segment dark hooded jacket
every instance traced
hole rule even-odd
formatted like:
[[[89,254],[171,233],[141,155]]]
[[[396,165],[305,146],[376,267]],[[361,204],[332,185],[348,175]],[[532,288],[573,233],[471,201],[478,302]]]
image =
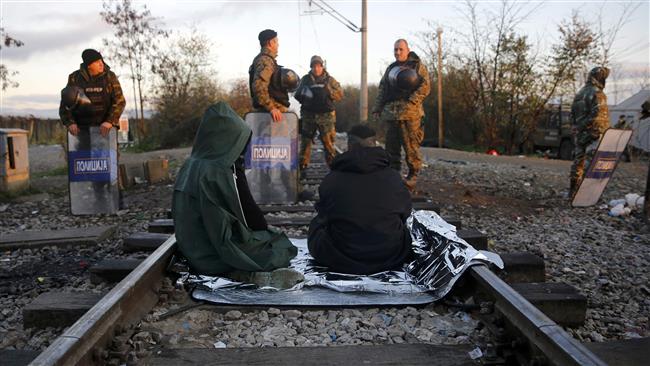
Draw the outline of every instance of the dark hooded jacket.
[[[297,250],[283,233],[267,230],[253,230],[247,225],[245,213],[242,206],[234,169],[234,165],[251,138],[251,130],[239,116],[225,103],[219,102],[206,110],[196,135],[191,155],[181,168],[175,183],[172,207],[172,212],[179,249],[188,259],[191,267],[195,272],[208,275],[222,274],[236,269],[247,271],[268,271],[282,267],[287,267],[291,258],[295,257]]]
[[[411,257],[411,240],[405,222],[412,209],[410,195],[397,172],[389,168],[389,156],[381,147],[358,147],[335,157],[332,163],[331,171],[324,179],[319,187],[320,200],[315,206],[318,213],[310,224],[308,242],[309,251],[316,261],[328,267],[332,271],[357,274],[371,274],[398,267]]]

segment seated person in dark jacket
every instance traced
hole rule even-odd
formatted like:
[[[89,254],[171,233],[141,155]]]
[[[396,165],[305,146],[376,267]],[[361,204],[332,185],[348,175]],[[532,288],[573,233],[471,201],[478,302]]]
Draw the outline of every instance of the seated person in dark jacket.
[[[318,215],[310,222],[308,241],[309,252],[319,264],[326,266],[333,272],[357,274],[371,274],[399,268],[406,261],[410,259],[412,253],[410,235],[404,223],[412,211],[411,197],[398,172],[389,167],[389,156],[383,148],[375,146],[375,132],[367,125],[354,125],[348,133],[348,151],[339,155],[332,161],[331,171],[324,179],[319,188],[320,200],[315,206]]]

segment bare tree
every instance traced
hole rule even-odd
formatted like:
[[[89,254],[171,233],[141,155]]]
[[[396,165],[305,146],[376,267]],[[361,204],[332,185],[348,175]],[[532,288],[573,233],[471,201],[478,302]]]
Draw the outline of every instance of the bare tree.
[[[479,111],[478,117],[482,128],[482,140],[486,145],[495,146],[499,143],[499,133],[500,106],[498,102],[500,91],[505,81],[502,76],[505,46],[505,42],[519,24],[530,16],[540,5],[529,6],[528,2],[501,1],[501,5],[495,11],[488,8],[479,8],[477,3],[467,0],[461,12],[470,31],[462,34],[468,51],[464,57],[467,65],[476,79],[475,88],[475,97]]]
[[[607,27],[604,21],[604,2],[601,6],[597,18],[597,37],[598,57],[596,60],[597,64],[603,66],[607,66],[612,62],[612,58],[615,56],[612,51],[612,48],[617,39],[619,33],[624,26],[630,21],[631,17],[638,9],[643,4],[630,2],[628,3],[621,3],[621,12],[615,22]]]
[[[137,120],[139,118],[137,131],[142,139],[147,133],[144,121],[144,104],[146,100],[144,93],[148,68],[147,64],[153,57],[160,39],[167,37],[167,32],[161,28],[160,20],[152,16],[145,4],[141,9],[133,7],[131,0],[105,0],[103,4],[103,10],[100,14],[105,22],[114,28],[114,39],[104,39],[104,45],[110,49],[109,59],[129,68],[134,91],[134,102]]]
[[[199,125],[200,119],[205,109],[218,100],[227,99],[216,78],[217,72],[211,67],[210,58],[210,52],[212,45],[208,38],[193,28],[187,36],[178,35],[165,48],[160,50],[157,54],[151,70],[155,76],[155,81],[153,90],[155,95],[153,106],[155,111],[151,121],[159,124],[159,141],[161,147],[172,147],[190,143],[194,136]]]
[[[3,91],[10,87],[17,87],[20,85],[11,79],[11,77],[16,75],[19,73],[16,71],[10,71],[4,64],[0,64],[0,81],[2,85],[2,89]],[[12,37],[7,33],[5,32],[4,28],[0,28],[0,51],[2,48],[2,46],[7,47],[20,47],[24,45],[23,42]]]

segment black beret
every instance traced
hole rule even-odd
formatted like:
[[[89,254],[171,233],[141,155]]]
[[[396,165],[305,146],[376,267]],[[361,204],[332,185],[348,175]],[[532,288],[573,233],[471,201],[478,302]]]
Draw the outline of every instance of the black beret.
[[[260,42],[260,44],[263,44],[277,36],[277,32],[273,30],[269,29],[265,29],[259,33],[258,38]]]
[[[348,131],[348,135],[355,136],[361,139],[365,139],[376,135],[376,133],[372,128],[365,124],[356,124]]]

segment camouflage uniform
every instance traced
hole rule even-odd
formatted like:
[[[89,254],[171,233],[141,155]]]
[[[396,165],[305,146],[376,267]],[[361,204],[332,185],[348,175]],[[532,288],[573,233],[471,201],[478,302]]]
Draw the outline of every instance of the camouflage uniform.
[[[586,169],[589,165],[595,153],[601,137],[609,126],[609,117],[606,96],[603,91],[605,85],[605,81],[609,74],[609,69],[602,67],[596,67],[590,71],[589,77],[585,85],[576,95],[574,98],[571,110],[571,116],[574,127],[574,161],[571,167],[570,192],[571,197],[575,194],[583,178]]]
[[[300,85],[295,94],[295,98],[301,103],[301,117],[302,123],[301,134],[300,166],[303,170],[309,164],[313,139],[317,129],[326,152],[326,161],[328,166],[336,155],[336,151],[334,146],[336,132],[335,128],[336,122],[336,115],[333,103],[342,99],[343,95],[343,91],[339,83],[325,71],[320,77],[316,77],[310,72],[301,79]],[[311,101],[304,99],[302,91],[307,88],[314,90],[314,94],[322,93],[321,97]]]
[[[416,178],[422,166],[422,158],[419,148],[424,136],[424,132],[421,123],[424,113],[422,105],[424,98],[430,93],[430,84],[428,72],[416,54],[411,51],[405,62],[395,62],[389,66],[381,79],[375,105],[372,112],[381,114],[382,119],[387,124],[386,137],[386,150],[391,157],[390,166],[399,171],[401,167],[401,147],[404,148],[406,161],[409,171],[407,178],[407,184],[410,189],[414,188]],[[388,81],[389,70],[396,65],[406,65],[414,68],[421,79],[419,87],[409,94],[391,98],[392,91]]]
[[[83,89],[85,94],[93,102],[88,106],[82,106],[76,109],[72,110],[67,109],[61,101],[59,111],[59,115],[62,122],[65,126],[76,124],[81,127],[88,126],[98,126],[105,122],[111,123],[114,127],[119,129],[119,119],[125,107],[126,103],[119,81],[108,65],[105,65],[105,72],[91,78],[84,64],[80,64],[80,69],[69,75],[67,86],[77,86]]]
[[[281,112],[287,112],[289,105],[289,100],[288,93],[282,89],[279,83],[279,67],[276,61],[277,53],[272,52],[268,47],[262,47],[261,51],[254,59],[252,64],[249,69],[249,86],[254,110],[259,111],[265,111],[269,112],[274,109],[278,109]]]

